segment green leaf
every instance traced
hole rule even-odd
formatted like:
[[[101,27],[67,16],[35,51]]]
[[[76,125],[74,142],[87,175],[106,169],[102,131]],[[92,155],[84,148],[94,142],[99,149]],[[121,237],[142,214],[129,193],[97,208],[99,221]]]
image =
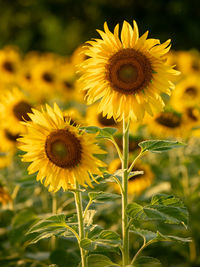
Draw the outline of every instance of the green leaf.
[[[130,264],[130,267],[150,267],[148,266],[154,267],[158,267],[162,266],[161,262],[158,259],[146,256],[143,256],[139,257],[139,258],[135,260],[134,264],[131,266]]]
[[[100,131],[100,128],[96,126],[88,126],[86,127],[80,127],[80,129],[82,129],[86,131],[88,133],[93,133],[94,134]]]
[[[107,127],[103,127],[105,128],[101,128],[99,133],[99,137],[104,138],[109,138],[114,135],[117,131],[117,129],[115,128]]]
[[[140,235],[144,240],[146,242],[152,241],[149,243],[152,243],[162,241],[167,241],[186,242],[191,242],[191,239],[189,238],[182,238],[177,236],[165,235],[161,234],[159,231],[155,232],[144,229],[136,228],[132,225],[130,228],[130,231],[135,233],[136,234]]]
[[[119,249],[119,245],[121,245],[121,239],[119,235],[115,232],[108,230],[102,230],[98,237],[92,240],[93,239],[86,238],[81,240],[80,245],[80,246],[86,250],[93,251],[95,250],[102,251],[110,250],[115,251]]]
[[[61,235],[66,237],[73,236],[69,228],[67,227],[69,226],[75,230],[76,231],[78,231],[77,223],[68,223],[68,225],[65,221],[66,215],[62,214],[58,215],[52,216],[44,220],[40,220],[40,221],[33,225],[27,233],[27,242],[30,244],[35,243],[42,239],[50,237],[54,235],[58,235],[57,236]]]
[[[138,145],[141,147],[143,153],[144,152],[149,151],[155,153],[159,153],[167,151],[171,149],[185,146],[186,145],[182,143],[177,141],[159,140],[147,140],[149,141],[144,141],[139,143]]]
[[[117,129],[115,128],[108,127],[100,128],[96,126],[88,126],[87,127],[83,127],[79,128],[82,129],[86,131],[87,133],[91,133],[94,134],[98,133],[98,138],[104,138],[111,139],[111,138],[117,131]]]
[[[120,198],[121,196],[117,194],[103,192],[101,191],[99,192],[89,192],[88,195],[91,201],[98,203],[100,203],[113,200]]]
[[[150,205],[142,206],[136,203],[132,203],[127,206],[127,215],[135,220],[142,220],[146,221],[151,220],[159,220],[169,224],[182,224],[187,225],[188,221],[188,212],[186,208],[184,207],[182,202],[178,199],[172,196],[164,195],[165,194],[160,194],[158,195],[153,197]]]
[[[117,265],[111,261],[108,257],[100,254],[93,254],[87,257],[87,265],[93,267],[114,267],[119,266],[119,267],[121,266]]]
[[[99,238],[104,239],[116,240],[120,240],[120,237],[118,233],[108,230],[104,230],[104,232],[103,230],[99,236]]]
[[[86,231],[88,234],[88,238],[92,239],[93,240],[97,238],[98,238],[99,234],[103,231],[103,227],[102,227],[98,225],[90,225],[88,228],[86,225]]]

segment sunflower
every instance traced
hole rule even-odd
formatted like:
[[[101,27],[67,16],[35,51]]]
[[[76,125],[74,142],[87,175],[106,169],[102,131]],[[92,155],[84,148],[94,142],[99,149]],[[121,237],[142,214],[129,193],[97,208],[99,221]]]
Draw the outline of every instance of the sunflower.
[[[177,64],[179,67],[179,69],[183,75],[194,74],[199,74],[200,72],[200,54],[198,51],[192,50],[190,51],[180,51],[176,52]]]
[[[173,93],[170,102],[173,107],[180,111],[182,111],[186,108],[184,107],[189,107],[197,105],[198,107],[200,104],[200,80],[199,75],[191,75],[189,76],[188,76],[176,85],[176,91],[175,89]]]
[[[27,56],[27,62],[31,67],[31,72],[28,72],[28,74],[31,78],[31,81],[33,85],[34,86],[29,89],[33,88],[34,90],[31,92],[37,100],[42,102],[52,97],[58,92],[59,86],[59,81],[58,77],[60,62],[60,58],[52,54],[43,54],[43,55],[35,53],[31,54]]]
[[[16,135],[21,133],[25,131],[25,127],[21,123],[21,121],[28,120],[30,120],[29,115],[26,113],[32,113],[31,108],[32,108],[29,102],[24,94],[16,88],[15,87],[12,91],[8,91],[3,95],[2,95],[0,103],[1,117],[1,123],[2,127],[12,135],[16,136]]]
[[[27,134],[24,134],[22,138],[19,138],[22,144],[18,147],[27,153],[24,155],[22,160],[26,162],[32,162],[28,168],[29,175],[38,171],[37,180],[44,181],[44,186],[49,187],[49,191],[58,191],[61,187],[64,190],[74,187],[75,180],[83,186],[92,186],[90,177],[94,179],[92,174],[101,174],[99,167],[103,167],[104,163],[95,157],[94,155],[106,153],[95,144],[95,139],[96,135],[91,135],[70,124],[69,122],[65,120],[64,115],[55,103],[53,110],[50,106],[46,105],[46,112],[43,108],[41,112],[40,111],[33,109],[33,114],[29,114],[32,121],[23,123],[27,126]]]
[[[0,82],[5,83],[11,83],[15,82],[16,76],[20,68],[21,64],[21,58],[19,53],[17,49],[14,47],[13,47],[8,46],[1,50],[0,51]]]
[[[87,47],[85,54],[90,57],[82,63],[80,72],[85,72],[80,79],[81,88],[87,91],[87,103],[90,104],[100,99],[98,112],[103,112],[103,116],[107,116],[108,119],[112,117],[116,120],[121,120],[124,114],[126,119],[130,117],[135,120],[142,120],[146,111],[151,115],[162,110],[165,105],[160,95],[162,93],[170,94],[174,86],[170,80],[179,73],[166,63],[166,54],[170,48],[170,39],[161,45],[159,39],[147,39],[148,31],[139,38],[138,27],[134,20],[134,30],[130,24],[124,21],[121,33],[121,42],[118,36],[119,34],[119,24],[114,28],[114,34],[110,32],[106,22],[104,25],[105,32],[97,30],[103,39],[97,39],[88,42],[90,46]]]
[[[104,117],[102,112],[98,114],[97,112],[98,104],[94,104],[96,105],[89,106],[87,109],[86,114],[86,120],[89,125],[91,125],[101,127],[114,127],[120,129],[122,127],[121,123],[116,121],[113,117],[111,117],[108,119],[105,115]]]
[[[145,118],[145,120],[147,124],[148,131],[153,135],[160,138],[169,137],[184,137],[188,136],[189,132],[190,125],[187,120],[185,116],[181,113],[177,112],[173,110],[167,110],[165,111],[157,114],[153,117],[149,116]]]
[[[143,174],[139,174],[130,178],[128,181],[128,194],[130,195],[134,195],[134,194],[138,195],[148,187],[151,185],[154,178],[154,175],[150,168],[148,164],[145,164],[140,161],[137,161],[137,162],[132,170],[133,171],[141,171],[145,172]],[[114,159],[110,164],[108,170],[111,173],[113,173],[119,169],[121,169],[121,163],[120,159]],[[114,184],[117,186],[114,186],[115,190],[119,192],[119,188],[118,185]]]
[[[0,183],[0,204],[1,202],[3,207],[4,206],[11,202],[12,202],[12,200],[8,192],[5,188],[6,187],[3,187]]]
[[[60,66],[59,67],[59,72],[58,76],[59,82],[59,88],[61,93],[63,97],[69,101],[74,100],[78,102],[83,102],[84,100],[84,96],[83,92],[80,93],[78,89],[77,77],[75,67],[70,61],[69,59],[64,59],[64,62],[61,62]]]

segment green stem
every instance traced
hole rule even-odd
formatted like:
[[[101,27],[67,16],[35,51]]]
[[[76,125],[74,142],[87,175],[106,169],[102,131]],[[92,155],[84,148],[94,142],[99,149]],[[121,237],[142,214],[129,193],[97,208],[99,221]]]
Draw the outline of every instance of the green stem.
[[[144,241],[143,245],[141,247],[137,252],[133,258],[131,262],[132,266],[138,256],[143,250],[146,246],[146,242]]]
[[[112,135],[111,141],[114,145],[117,151],[119,157],[122,163],[123,158],[122,160],[122,156],[123,157],[119,147],[115,140],[113,136]]]
[[[83,213],[82,200],[81,192],[79,190],[79,185],[77,181],[76,182],[76,190],[74,192],[76,207],[78,220],[79,230],[79,235],[80,241],[85,238],[84,223]],[[86,254],[83,248],[81,248],[80,243],[79,241],[79,246],[80,250],[81,258],[82,267],[86,267],[87,266],[86,259]]]
[[[52,215],[56,215],[57,213],[57,204],[56,193],[52,193]],[[55,250],[56,246],[56,238],[57,237],[53,236],[51,238],[51,249],[54,250]]]
[[[128,217],[126,213],[126,209],[128,204],[128,166],[129,146],[129,122],[127,125],[123,116],[123,153],[122,168],[123,172],[122,183],[122,228],[123,250],[123,252],[122,256],[123,264],[122,266],[124,267],[129,264],[129,230],[127,226],[128,224]]]
[[[142,157],[145,153],[146,152],[140,152],[133,161],[128,170],[128,172],[129,174],[132,170],[137,160]]]

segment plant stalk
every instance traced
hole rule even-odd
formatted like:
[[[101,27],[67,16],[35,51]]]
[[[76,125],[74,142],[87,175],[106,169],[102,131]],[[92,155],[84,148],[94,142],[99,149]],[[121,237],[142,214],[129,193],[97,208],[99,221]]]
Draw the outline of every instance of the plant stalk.
[[[122,228],[123,251],[122,258],[123,263],[123,267],[127,266],[129,263],[129,230],[127,226],[128,224],[128,217],[126,213],[126,209],[128,204],[128,167],[129,147],[129,122],[128,125],[125,121],[125,119],[123,116],[123,149],[122,168],[123,172],[122,183]]]
[[[74,193],[76,207],[78,220],[79,231],[79,235],[80,241],[85,238],[84,223],[83,213],[82,200],[81,192],[79,190],[79,185],[77,181],[76,182],[76,187],[77,191],[76,189]],[[86,254],[83,248],[81,248],[80,243],[79,241],[79,246],[80,250],[81,258],[82,267],[86,267],[87,266],[86,259]]]

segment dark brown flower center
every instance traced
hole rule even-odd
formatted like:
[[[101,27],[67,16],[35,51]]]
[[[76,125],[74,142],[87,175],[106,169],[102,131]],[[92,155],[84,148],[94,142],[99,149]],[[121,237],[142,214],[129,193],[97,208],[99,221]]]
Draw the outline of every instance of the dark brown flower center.
[[[8,140],[15,143],[17,140],[18,137],[19,139],[20,135],[18,134],[14,134],[9,131],[10,130],[5,130],[5,135]]]
[[[66,81],[63,81],[63,84],[66,90],[68,91],[72,91],[74,89],[73,82],[68,81],[64,80]]]
[[[46,73],[43,73],[42,77],[44,81],[48,83],[52,83],[54,80],[54,78],[52,74],[48,72],[44,72]]]
[[[181,122],[181,116],[175,113],[169,112],[163,112],[165,113],[161,113],[156,119],[156,122],[160,124],[169,128],[175,128],[180,126]]]
[[[45,147],[46,154],[50,161],[56,165],[57,166],[63,168],[72,168],[76,166],[80,163],[82,150],[81,144],[78,138],[74,136],[74,134],[69,132],[68,130],[61,129],[54,132],[53,132],[48,136],[46,140]]]
[[[188,87],[187,87],[184,92],[185,94],[191,97],[193,97],[197,96],[197,88],[196,88],[192,86]]]
[[[140,52],[132,48],[127,48],[121,50],[115,54],[110,58],[107,66],[107,70],[106,77],[110,84],[112,89],[121,93],[126,94],[134,94],[139,92],[146,88],[150,83],[152,79],[152,69],[150,60],[144,55]]]
[[[32,109],[31,105],[24,101],[21,101],[15,105],[13,109],[13,112],[16,118],[20,121],[29,121],[30,119],[30,118],[27,113],[32,113],[31,107]]]
[[[199,111],[197,109],[190,107],[188,109],[187,107],[186,113],[187,115],[191,120],[195,122],[198,121],[199,113]]]
[[[25,75],[25,79],[29,81],[31,80],[31,74],[30,73],[26,73]]]
[[[115,126],[117,124],[112,116],[110,119],[107,119],[106,116],[105,118],[101,112],[99,115],[98,113],[98,120],[101,125],[106,126]]]
[[[3,68],[7,71],[11,73],[13,73],[15,70],[13,62],[9,61],[5,61],[3,64]]]

